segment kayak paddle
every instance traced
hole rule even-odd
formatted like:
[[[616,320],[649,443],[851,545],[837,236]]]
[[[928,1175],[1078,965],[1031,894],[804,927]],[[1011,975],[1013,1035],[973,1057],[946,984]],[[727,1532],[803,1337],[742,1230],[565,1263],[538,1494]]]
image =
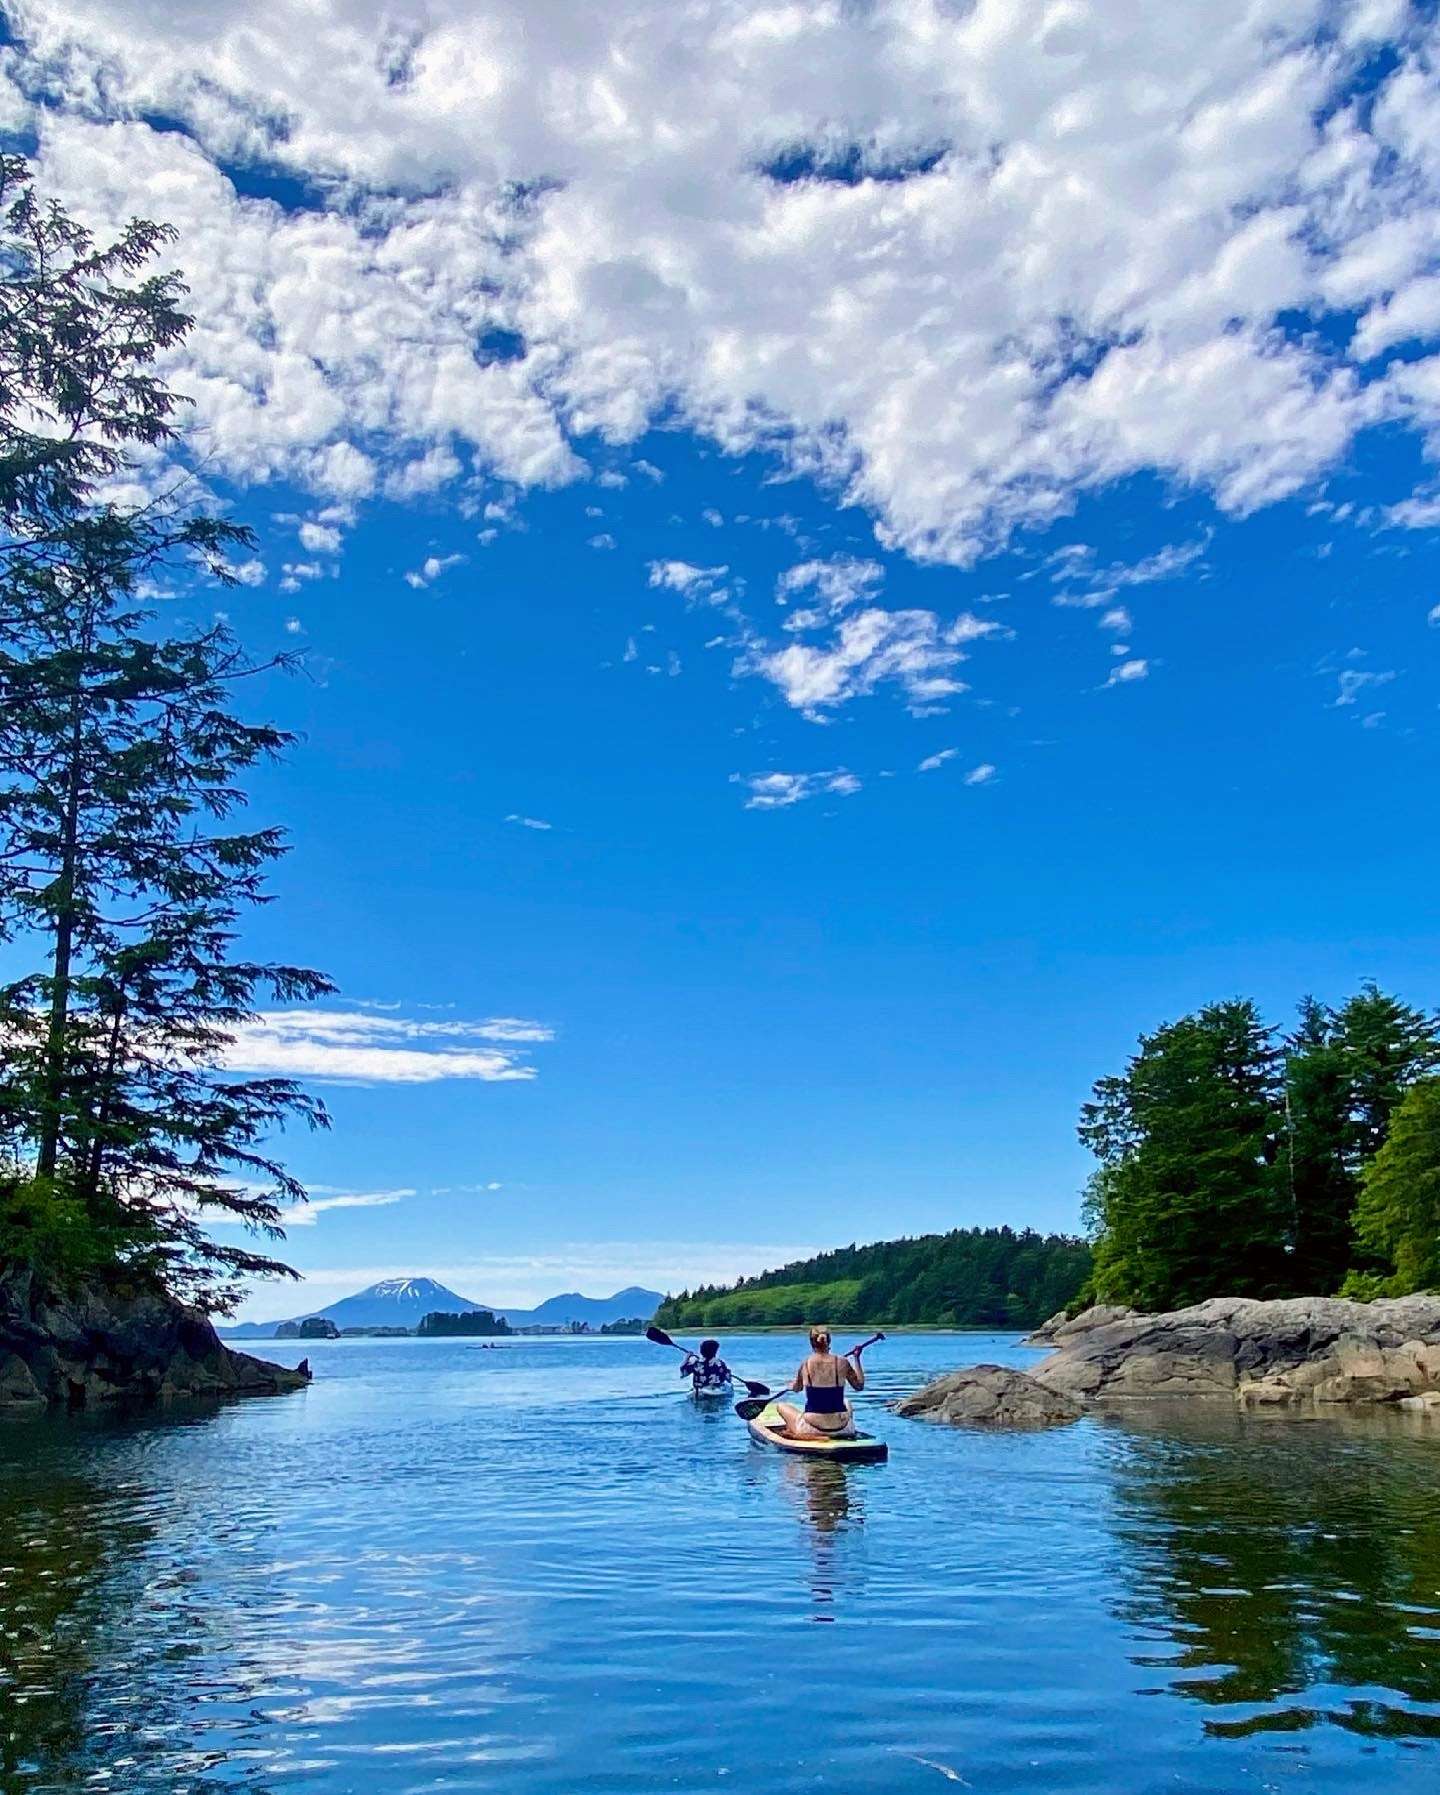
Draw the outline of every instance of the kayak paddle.
[[[676,1342],[663,1330],[652,1324],[645,1329],[647,1339],[656,1344],[668,1347],[695,1356],[689,1349]],[[731,1376],[744,1385],[752,1399],[761,1399],[761,1407],[764,1400],[768,1400],[771,1394],[769,1386],[763,1383],[752,1381],[740,1376],[732,1370]]]

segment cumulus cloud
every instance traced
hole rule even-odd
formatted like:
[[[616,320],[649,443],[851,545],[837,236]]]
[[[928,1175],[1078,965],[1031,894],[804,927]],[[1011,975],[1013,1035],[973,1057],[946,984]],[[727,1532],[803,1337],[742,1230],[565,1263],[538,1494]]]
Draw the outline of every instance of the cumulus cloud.
[[[1111,687],[1143,680],[1149,676],[1149,661],[1141,658],[1125,659],[1112,670],[1105,684]]]
[[[732,782],[742,785],[748,792],[744,808],[754,810],[771,810],[785,808],[819,795],[827,794],[845,796],[852,795],[863,788],[860,779],[844,768],[812,773],[773,772],[755,775],[732,775]]]
[[[941,750],[923,759],[918,765],[918,771],[923,773],[938,770],[951,760],[958,756],[959,750],[953,747]]]
[[[997,773],[997,769],[993,764],[983,763],[978,765],[965,775],[964,782],[967,786],[977,786],[989,783],[994,779]]]
[[[459,1079],[503,1082],[532,1080],[536,1070],[523,1058],[526,1045],[552,1040],[553,1029],[523,1018],[500,1017],[471,1021],[427,1021],[370,1012],[297,1009],[262,1012],[230,1031],[231,1038],[216,1058],[222,1070],[241,1074],[284,1076],[322,1082],[417,1084]]]
[[[853,699],[873,693],[883,683],[894,683],[912,707],[929,709],[968,689],[953,671],[966,658],[965,643],[1005,633],[1003,626],[965,614],[947,625],[932,611],[913,609],[893,611],[870,607],[843,619],[831,637],[821,644],[795,642],[781,649],[753,645],[737,663],[737,672],[755,672],[776,686],[790,706],[816,719]]]
[[[621,0],[599,12],[574,0],[445,0],[398,16],[385,0],[252,0],[197,9],[109,0],[16,0],[7,11],[8,125],[36,136],[45,184],[101,227],[138,212],[174,222],[199,324],[172,371],[189,395],[208,466],[241,481],[291,480],[337,500],[499,478],[520,490],[578,478],[594,445],[616,461],[657,421],[684,423],[731,455],[758,450],[873,513],[883,543],[920,558],[967,565],[1020,530],[1065,516],[1084,492],[1145,472],[1241,514],[1300,490],[1337,464],[1364,428],[1398,422],[1433,456],[1440,425],[1440,294],[1433,266],[1440,173],[1439,21],[1388,0],[1252,0],[1244,6],[1120,7],[1097,0],[738,7]],[[229,175],[257,167],[294,189],[287,205],[242,196]]]
[[[406,571],[403,577],[406,583],[414,589],[423,589],[431,585],[453,567],[463,564],[467,558],[462,554],[454,553],[442,557],[434,555],[427,557],[419,569]]]
[[[1130,633],[1133,628],[1133,620],[1129,611],[1123,606],[1116,606],[1106,611],[1099,621],[1099,628],[1125,634]]]

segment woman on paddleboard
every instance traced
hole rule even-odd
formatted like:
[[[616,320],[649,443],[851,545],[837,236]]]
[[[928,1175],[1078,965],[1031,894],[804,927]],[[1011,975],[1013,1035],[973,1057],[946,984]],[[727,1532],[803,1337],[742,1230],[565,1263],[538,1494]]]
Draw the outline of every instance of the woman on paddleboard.
[[[845,1394],[847,1385],[857,1391],[864,1389],[865,1379],[858,1357],[835,1355],[829,1329],[818,1325],[808,1331],[812,1351],[798,1369],[790,1389],[806,1395],[803,1412],[790,1403],[777,1405],[787,1436],[797,1439],[823,1438],[853,1432],[854,1418]]]

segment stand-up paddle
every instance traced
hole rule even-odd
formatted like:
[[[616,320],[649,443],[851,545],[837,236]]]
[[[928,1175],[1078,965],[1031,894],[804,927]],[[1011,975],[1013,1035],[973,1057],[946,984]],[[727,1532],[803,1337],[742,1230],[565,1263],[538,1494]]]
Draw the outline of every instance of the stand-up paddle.
[[[766,1406],[765,1398],[756,1399],[752,1397],[735,1403],[735,1413],[747,1422],[756,1418]],[[883,1332],[878,1332],[869,1338],[846,1350],[842,1357],[854,1357],[858,1363],[860,1355],[871,1345],[883,1341],[886,1337]]]
[[[652,1324],[645,1329],[646,1338],[653,1343],[674,1349],[690,1356],[696,1356],[691,1350],[676,1342],[663,1330]],[[759,1400],[761,1404],[771,1396],[769,1385],[746,1379],[731,1369],[732,1378],[738,1381],[746,1387],[750,1398]]]

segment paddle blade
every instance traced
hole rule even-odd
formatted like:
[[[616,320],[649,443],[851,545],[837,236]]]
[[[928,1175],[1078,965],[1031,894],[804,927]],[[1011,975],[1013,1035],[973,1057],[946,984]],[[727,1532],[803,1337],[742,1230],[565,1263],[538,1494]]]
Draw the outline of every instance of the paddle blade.
[[[740,1378],[739,1381],[745,1385],[750,1398],[760,1398],[769,1399],[772,1393],[769,1386],[761,1382]]]
[[[767,1406],[768,1398],[760,1397],[739,1401],[734,1406],[736,1415],[747,1421],[757,1418]]]
[[[646,1328],[645,1333],[647,1339],[656,1344],[681,1350],[676,1342],[663,1330],[652,1324]]]

